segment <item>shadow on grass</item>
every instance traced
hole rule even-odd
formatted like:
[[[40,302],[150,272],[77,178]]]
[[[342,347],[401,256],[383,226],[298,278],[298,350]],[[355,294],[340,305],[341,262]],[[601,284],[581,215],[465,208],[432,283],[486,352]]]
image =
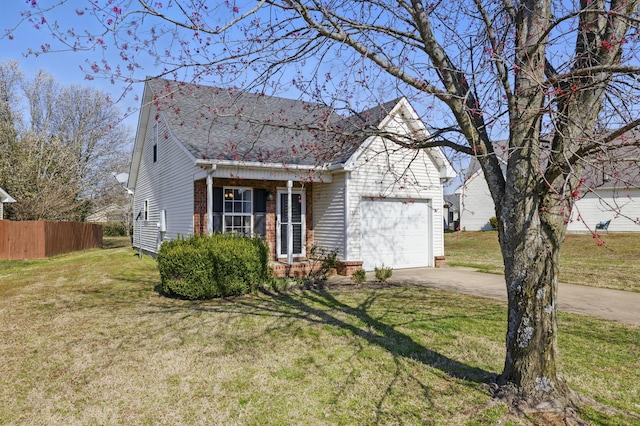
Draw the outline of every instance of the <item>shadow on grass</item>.
[[[452,377],[478,383],[487,383],[493,377],[493,373],[467,365],[428,348],[415,341],[409,336],[397,330],[392,326],[370,315],[368,311],[378,298],[377,294],[373,293],[355,307],[350,306],[336,299],[332,293],[324,290],[305,293],[307,299],[328,309],[318,309],[300,299],[294,298],[286,294],[273,296],[289,307],[316,318],[316,321],[342,328],[384,349],[393,355],[413,359],[440,370]],[[342,320],[331,314],[331,311],[339,311],[365,324],[365,327],[359,327]]]
[[[103,239],[103,244],[102,249],[112,249],[121,248],[132,247],[131,237],[111,237],[105,236]]]
[[[416,360],[441,371],[451,377],[474,383],[489,383],[495,379],[495,373],[465,364],[424,346],[409,336],[397,330],[391,325],[382,320],[371,315],[370,311],[373,305],[378,301],[379,295],[374,291],[355,307],[338,300],[331,291],[322,289],[312,291],[275,293],[262,291],[277,303],[264,303],[264,300],[249,298],[234,299],[231,303],[212,306],[207,303],[196,302],[180,308],[208,312],[219,312],[279,318],[283,320],[287,318],[306,321],[310,323],[327,325],[340,328],[386,350],[395,357],[400,357]],[[410,321],[402,323],[405,327]],[[401,292],[402,288],[396,289]]]

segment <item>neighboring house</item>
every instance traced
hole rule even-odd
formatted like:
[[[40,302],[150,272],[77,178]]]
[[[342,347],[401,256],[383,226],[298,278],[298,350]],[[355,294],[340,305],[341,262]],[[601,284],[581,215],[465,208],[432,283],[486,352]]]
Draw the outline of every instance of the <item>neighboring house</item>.
[[[579,197],[574,206],[568,228],[569,232],[595,232],[597,223],[609,221],[607,232],[640,232],[640,147],[622,146],[615,151],[598,156],[587,170],[585,174],[585,180],[579,189]]]
[[[445,230],[454,231],[459,230],[460,220],[460,197],[456,194],[445,194],[444,197],[444,212],[443,210],[444,228]]]
[[[127,219],[127,215],[130,215],[129,207],[116,204],[111,204],[98,209],[86,217],[85,221],[95,223],[120,222],[125,222]]]
[[[1,188],[0,189],[0,220],[4,220],[4,203],[10,203],[15,202],[15,199],[14,199],[5,191]]]
[[[459,229],[463,231],[487,231],[493,229],[489,222],[490,218],[496,216],[494,204],[486,181],[478,161],[474,157],[471,161],[468,168],[465,173],[465,179],[463,184],[457,188],[454,194],[458,199],[459,211]],[[506,166],[503,162],[503,173]]]
[[[584,181],[581,185],[567,228],[568,232],[595,232],[597,223],[609,221],[608,232],[640,232],[640,148],[622,146],[599,158],[592,159],[584,172]],[[490,230],[489,218],[496,215],[495,206],[489,192],[488,186],[477,160],[471,160],[466,180],[454,193],[460,197],[460,229],[469,231]]]
[[[283,263],[300,262],[307,259],[313,246],[334,251],[347,266],[370,270],[383,264],[396,268],[434,266],[436,259],[444,255],[442,226],[443,182],[455,175],[441,149],[409,150],[379,137],[343,136],[366,126],[421,135],[426,135],[426,128],[407,100],[403,98],[346,118],[321,105],[250,93],[158,79],[146,82],[135,142],[128,188],[134,191],[134,246],[153,255],[163,241],[196,233],[231,232],[260,236],[268,242],[271,261]]]

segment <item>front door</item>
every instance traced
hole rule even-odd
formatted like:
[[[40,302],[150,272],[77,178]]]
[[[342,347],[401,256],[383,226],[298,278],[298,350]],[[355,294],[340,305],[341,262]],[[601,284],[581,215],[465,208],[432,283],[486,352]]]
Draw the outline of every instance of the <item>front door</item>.
[[[293,257],[302,257],[306,255],[305,250],[306,219],[305,198],[304,190],[292,190],[291,217],[291,221],[293,232]],[[289,227],[288,214],[288,197],[287,190],[278,190],[277,219],[277,249],[278,257],[287,257],[288,251],[288,231]]]

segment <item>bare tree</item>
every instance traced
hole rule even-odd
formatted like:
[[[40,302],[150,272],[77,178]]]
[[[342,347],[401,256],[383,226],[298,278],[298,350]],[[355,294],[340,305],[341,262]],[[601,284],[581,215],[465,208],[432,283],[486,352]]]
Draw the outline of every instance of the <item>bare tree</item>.
[[[0,93],[3,99],[0,103],[1,149],[4,157],[0,161],[0,183],[17,197],[17,203],[7,209],[14,219],[64,219],[81,220],[87,213],[94,199],[105,197],[105,188],[110,188],[113,183],[112,172],[122,168],[122,157],[129,140],[129,130],[120,123],[119,112],[103,92],[90,88],[77,86],[62,87],[51,76],[42,70],[31,80],[25,79],[15,62],[0,63]],[[23,98],[28,109],[26,116],[19,108]]]
[[[86,68],[89,79],[99,74],[131,81],[143,55],[151,55],[158,66],[155,76],[175,75],[269,91],[299,90],[308,98],[323,100],[335,107],[362,110],[355,104],[404,93],[423,113],[423,120],[443,123],[427,138],[384,135],[414,149],[439,146],[474,157],[479,161],[496,207],[508,295],[508,323],[504,369],[498,380],[500,394],[532,409],[561,409],[576,402],[576,397],[557,372],[557,296],[560,248],[584,172],[596,156],[613,152],[621,145],[638,145],[638,139],[624,136],[640,123],[638,107],[638,0],[468,0],[460,2],[383,1],[325,1],[263,0],[243,8],[230,1],[213,8],[205,2],[182,1],[156,2],[126,0],[92,2],[78,14],[94,16],[104,26],[101,34],[74,36],[58,24],[48,26],[57,39],[73,49],[119,49],[121,65],[95,61]],[[36,7],[22,19],[40,24],[47,11]],[[494,141],[504,139],[506,152],[496,152]],[[507,158],[506,173],[502,173],[500,157]],[[360,128],[361,134],[374,134],[377,129]]]
[[[99,193],[102,187],[111,183],[112,178],[110,174],[111,163],[118,159],[129,142],[129,130],[120,123],[119,110],[108,101],[106,94],[98,90],[74,85],[62,88],[47,72],[40,71],[34,79],[23,84],[24,92],[28,101],[30,116],[30,130],[48,134],[56,137],[73,152],[81,181],[80,194],[86,199],[91,199]]]

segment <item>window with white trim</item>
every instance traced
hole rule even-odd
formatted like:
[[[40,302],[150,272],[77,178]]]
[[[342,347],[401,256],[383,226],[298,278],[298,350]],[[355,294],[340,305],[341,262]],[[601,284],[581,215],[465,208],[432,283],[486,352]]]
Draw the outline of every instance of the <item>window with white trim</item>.
[[[251,236],[252,232],[252,190],[248,188],[224,188],[224,205],[223,216],[224,232],[234,232],[244,235]]]

